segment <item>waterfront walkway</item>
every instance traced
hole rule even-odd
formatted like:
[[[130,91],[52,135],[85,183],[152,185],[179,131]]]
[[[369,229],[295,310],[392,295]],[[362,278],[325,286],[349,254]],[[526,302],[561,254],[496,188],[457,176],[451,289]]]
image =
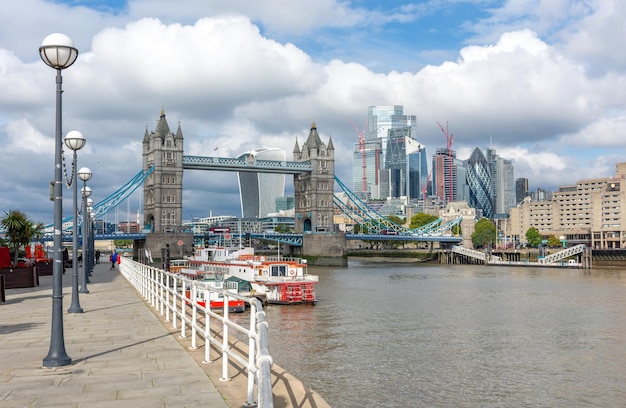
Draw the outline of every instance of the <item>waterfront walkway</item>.
[[[184,341],[143,301],[117,270],[109,271],[109,264],[98,264],[95,269],[88,288],[90,293],[80,295],[80,304],[85,312],[78,314],[68,314],[71,298],[71,268],[63,276],[63,297],[65,349],[72,360],[71,365],[55,368],[44,368],[42,363],[48,352],[50,343],[52,276],[40,276],[40,287],[7,290],[6,303],[0,303],[0,407],[151,407],[241,407],[246,401],[246,376],[243,369],[229,381],[220,381],[221,359],[207,365],[201,362],[203,351],[189,350]],[[328,406],[321,398],[278,367],[273,366],[274,407],[323,407]]]
[[[5,304],[0,305],[0,407],[111,407],[169,407],[196,406],[229,407],[211,381],[188,353],[167,330],[117,271],[109,271],[109,264],[98,264],[88,286],[90,294],[81,294],[80,301],[84,313],[70,315],[66,312],[71,302],[71,268],[63,275],[64,291],[64,333],[66,350],[72,361],[71,365],[55,368],[43,367],[42,362],[48,351],[50,342],[51,298],[52,276],[41,276],[40,287],[8,290]]]

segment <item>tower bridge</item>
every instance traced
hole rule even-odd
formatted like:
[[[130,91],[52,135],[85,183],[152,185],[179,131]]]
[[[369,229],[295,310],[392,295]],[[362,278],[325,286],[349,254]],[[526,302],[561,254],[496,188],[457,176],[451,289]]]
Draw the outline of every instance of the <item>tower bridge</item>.
[[[185,156],[183,152],[184,139],[180,124],[175,132],[170,131],[163,108],[154,132],[150,132],[146,129],[142,144],[143,172],[153,169],[144,182],[144,228],[151,233],[146,235],[146,245],[152,251],[157,250],[173,239],[181,247],[193,245],[193,237],[172,236],[182,225],[182,198],[183,170],[226,171],[292,174],[294,182],[295,210],[295,234],[303,234],[302,247],[290,246],[291,251],[301,251],[301,254],[316,255],[342,260],[346,249],[345,237],[339,234],[334,234],[333,216],[334,178],[334,148],[331,137],[327,144],[322,141],[313,122],[308,137],[301,147],[296,140],[293,152],[293,161],[260,160],[252,156],[236,158]]]
[[[392,223],[384,217],[372,210],[334,176],[334,147],[331,137],[327,144],[322,141],[313,122],[305,142],[300,146],[296,140],[293,150],[293,161],[261,160],[252,155],[236,158],[212,157],[183,155],[183,135],[180,124],[175,133],[171,132],[163,109],[155,130],[151,133],[146,129],[142,144],[142,170],[130,181],[94,207],[98,216],[118,205],[139,186],[143,185],[144,203],[143,214],[144,232],[127,238],[133,238],[137,249],[147,248],[153,253],[158,253],[168,245],[172,251],[171,255],[177,257],[193,253],[194,234],[182,232],[182,195],[184,170],[277,173],[293,175],[295,202],[295,234],[264,234],[264,238],[274,235],[277,241],[285,244],[285,253],[319,256],[332,261],[328,262],[345,264],[346,239],[368,239],[414,241],[436,241],[444,243],[459,243],[462,238],[446,236],[441,232],[462,221],[463,217],[454,218],[445,223],[440,218],[437,222],[413,231]],[[367,226],[370,235],[364,236],[338,234],[334,232],[333,217],[335,204],[356,223]],[[335,182],[344,190],[349,202],[340,201],[334,193]],[[113,238],[125,238],[116,234]]]

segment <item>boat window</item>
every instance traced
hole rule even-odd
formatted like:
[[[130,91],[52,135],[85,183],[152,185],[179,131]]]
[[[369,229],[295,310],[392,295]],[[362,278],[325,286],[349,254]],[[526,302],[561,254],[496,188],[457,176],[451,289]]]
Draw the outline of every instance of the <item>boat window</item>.
[[[272,265],[271,268],[271,276],[287,276],[287,266],[285,265]]]

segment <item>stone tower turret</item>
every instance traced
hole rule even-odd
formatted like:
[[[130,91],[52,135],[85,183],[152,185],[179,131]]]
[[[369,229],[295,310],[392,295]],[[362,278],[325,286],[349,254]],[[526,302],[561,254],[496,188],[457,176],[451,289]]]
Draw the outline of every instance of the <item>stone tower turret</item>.
[[[177,230],[182,224],[182,206],[183,148],[183,135],[179,124],[176,134],[172,133],[166,120],[163,108],[155,130],[149,134],[147,128],[145,132],[142,145],[143,149],[143,170],[147,171],[154,166],[154,171],[144,182],[144,228],[152,232],[171,232]]]
[[[293,161],[302,162],[310,161],[312,172],[299,174],[294,176],[294,189],[296,198],[295,207],[295,233],[304,233],[333,232],[333,199],[334,177],[334,149],[331,138],[327,146],[322,142],[318,133],[316,125],[312,123],[309,135],[305,143],[299,148],[297,141],[293,151]]]

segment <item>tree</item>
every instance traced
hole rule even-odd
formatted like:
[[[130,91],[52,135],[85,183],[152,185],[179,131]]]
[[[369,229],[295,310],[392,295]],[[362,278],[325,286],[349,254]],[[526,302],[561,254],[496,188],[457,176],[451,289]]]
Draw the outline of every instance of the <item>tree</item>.
[[[18,210],[5,211],[5,216],[0,220],[0,224],[5,228],[9,243],[14,251],[14,263],[16,266],[19,255],[19,251],[20,247],[30,244],[31,240],[35,234],[37,234],[38,229],[43,230],[43,226],[35,226],[31,220],[22,212]]]
[[[552,248],[557,248],[561,246],[561,242],[559,238],[558,237],[554,235],[550,235],[548,238],[548,246]]]
[[[427,214],[423,212],[419,212],[411,217],[410,229],[414,229],[430,223],[433,222],[439,218],[438,216]]]
[[[527,231],[525,235],[527,241],[529,245],[529,246],[534,247],[538,246],[541,242],[542,238],[539,232],[535,227],[530,227]]]
[[[478,248],[482,248],[487,245],[491,245],[495,242],[496,236],[496,227],[493,222],[486,218],[482,218],[475,224],[475,230],[471,237],[474,247]]]
[[[399,217],[399,216],[394,215],[390,215],[386,217],[388,220],[400,226],[405,224],[405,219]]]
[[[278,224],[280,225],[276,225],[274,231],[278,233],[291,233],[292,231],[290,227],[286,224]]]
[[[460,222],[459,224],[454,225],[452,228],[452,232],[455,236],[459,236],[462,235],[462,230]]]

